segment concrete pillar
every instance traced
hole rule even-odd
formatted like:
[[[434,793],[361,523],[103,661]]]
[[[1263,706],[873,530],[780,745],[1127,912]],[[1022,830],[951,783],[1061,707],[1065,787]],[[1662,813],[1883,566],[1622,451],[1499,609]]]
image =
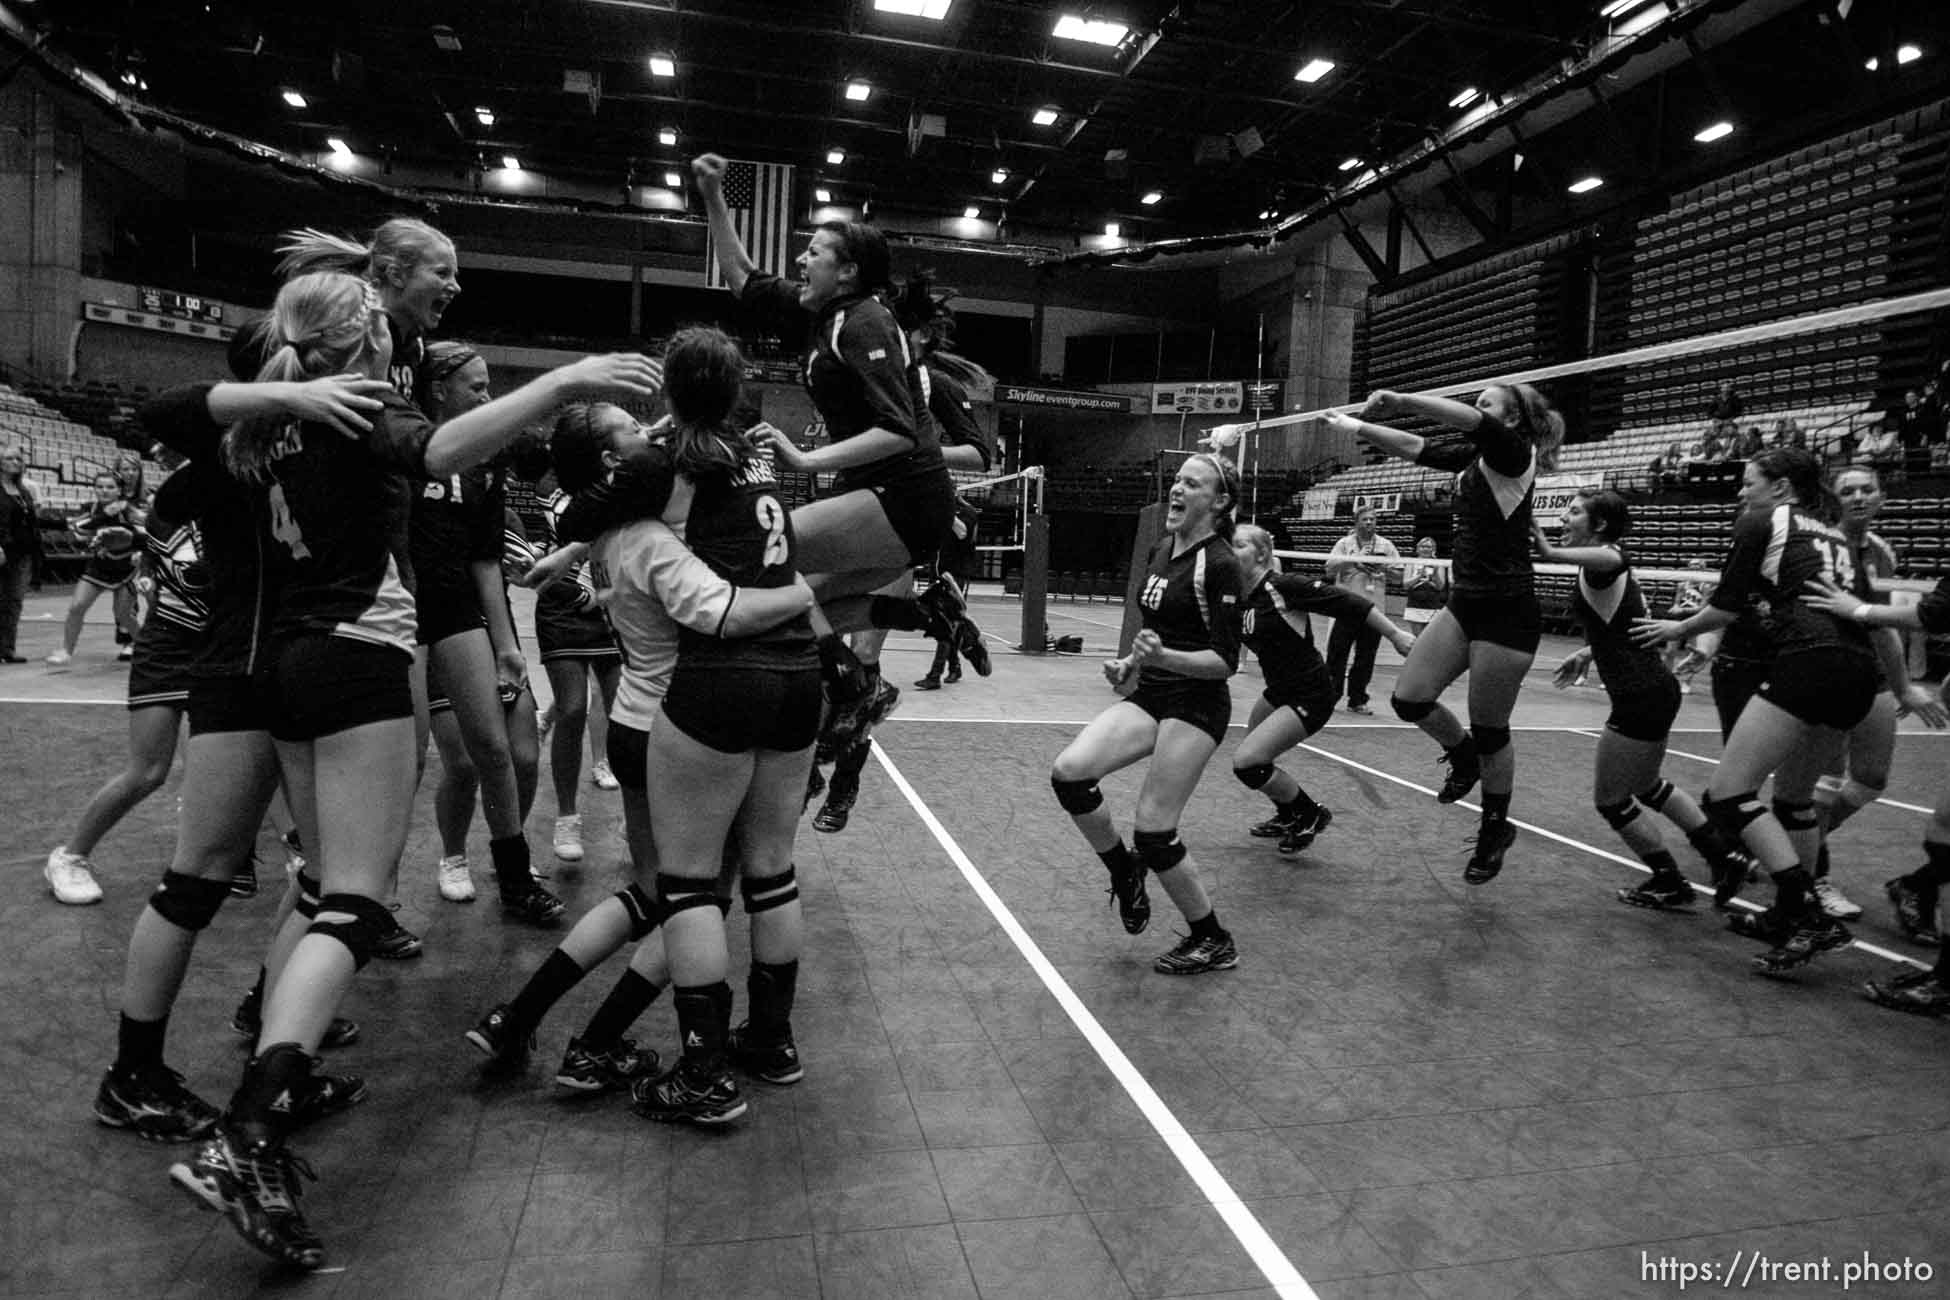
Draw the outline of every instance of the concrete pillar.
[[[56,100],[25,77],[0,90],[0,362],[57,380],[71,377],[81,288],[82,140],[74,125],[64,122]]]

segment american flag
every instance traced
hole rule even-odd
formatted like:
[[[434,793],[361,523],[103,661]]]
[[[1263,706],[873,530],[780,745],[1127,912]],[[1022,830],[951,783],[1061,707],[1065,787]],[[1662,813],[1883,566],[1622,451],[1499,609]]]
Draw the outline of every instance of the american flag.
[[[791,246],[795,206],[793,166],[731,160],[727,165],[723,180],[723,192],[734,226],[758,270],[787,275],[796,251]],[[726,287],[718,264],[714,240],[707,240],[707,287]]]

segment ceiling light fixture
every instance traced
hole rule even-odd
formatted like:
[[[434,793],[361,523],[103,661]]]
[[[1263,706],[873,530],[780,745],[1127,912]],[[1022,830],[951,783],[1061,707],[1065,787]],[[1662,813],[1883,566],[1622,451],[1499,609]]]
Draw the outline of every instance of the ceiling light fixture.
[[[1337,66],[1333,61],[1314,57],[1295,74],[1294,80],[1310,84],[1320,81]]]
[[[879,11],[904,16],[918,17],[937,21],[945,19],[952,0],[874,0],[874,8]]]
[[[663,78],[673,78],[676,74],[676,65],[670,56],[662,54],[649,56],[648,64],[650,72],[654,77]]]
[[[837,166],[843,165],[846,159],[846,155],[843,149],[835,148],[828,151],[826,161],[828,165]]]
[[[964,209],[963,218],[971,221],[979,219],[980,215],[980,211],[979,207],[973,206],[969,206]]]
[[[512,172],[522,172],[522,166],[518,158],[513,155],[504,155],[501,160],[503,169]]]
[[[1899,65],[1905,65],[1921,58],[1923,53],[1919,46],[1907,43],[1898,47],[1896,54],[1896,60]]]
[[[1362,165],[1362,160],[1357,157],[1349,157],[1338,164],[1338,170],[1342,172],[1352,171]]]
[[[294,109],[305,109],[308,105],[306,98],[303,94],[295,90],[286,89],[282,93],[282,99],[290,107]]]
[[[678,131],[673,127],[664,127],[659,130],[657,137],[659,144],[665,146],[675,146],[678,142]]]
[[[1008,180],[1009,174],[1005,168],[997,168],[991,172],[990,180],[992,184],[999,185],[1004,184]]]
[[[847,84],[844,92],[847,100],[865,102],[873,92],[870,84],[862,81],[854,81]]]
[[[1482,93],[1477,88],[1469,87],[1458,92],[1449,102],[1449,106],[1453,108],[1465,108],[1479,98]]]
[[[1046,126],[1053,125],[1057,120],[1059,113],[1054,107],[1044,107],[1034,111],[1032,115],[1032,124],[1039,126]]]
[[[474,110],[477,120],[482,127],[492,127],[495,122],[495,115],[489,107],[481,106]]]
[[[1121,236],[1121,229],[1119,223],[1115,222],[1108,222],[1104,228],[1104,236],[1108,239],[1119,239]]]
[[[674,189],[681,188],[682,182],[680,174],[675,171],[668,171],[664,173],[664,183],[667,188]]]
[[[1147,206],[1155,205],[1160,202],[1163,196],[1160,191],[1153,190],[1147,192],[1141,196],[1140,203]]]
[[[1596,176],[1587,176],[1572,183],[1568,188],[1572,194],[1584,194],[1601,187],[1604,183],[1603,178]]]
[[[1703,128],[1694,135],[1694,141],[1701,143],[1712,143],[1722,139],[1733,133],[1735,127],[1730,121],[1722,120],[1713,123]]]
[[[341,156],[350,156],[354,152],[342,137],[328,137],[327,145],[334,154]]]
[[[1122,43],[1131,30],[1126,25],[1110,21],[1086,19],[1074,14],[1064,14],[1058,18],[1053,30],[1055,37],[1114,47]]]
[[[815,201],[822,204],[830,203],[832,200],[832,195],[830,190],[823,187],[815,189],[814,194]]]
[[[1601,9],[1601,16],[1608,18],[1617,18],[1648,2],[1648,0],[1612,0]]]

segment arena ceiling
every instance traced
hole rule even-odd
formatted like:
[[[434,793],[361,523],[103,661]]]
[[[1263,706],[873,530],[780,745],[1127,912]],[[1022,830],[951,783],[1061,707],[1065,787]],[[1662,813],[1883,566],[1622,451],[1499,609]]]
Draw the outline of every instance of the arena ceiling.
[[[295,154],[321,154],[333,139],[359,154],[459,178],[517,160],[522,168],[628,194],[677,182],[677,202],[690,203],[685,159],[700,149],[795,166],[805,203],[821,187],[836,201],[947,219],[972,211],[1004,228],[1091,231],[1119,221],[1128,237],[1170,239],[1263,225],[1446,133],[1486,95],[1534,94],[1618,29],[1670,0],[892,0],[342,0],[326,5],[190,0],[3,0],[56,51],[147,103]],[[1946,7],[1917,0],[1706,0],[1681,10],[1720,23],[1715,51],[1690,46],[1656,91],[1628,82],[1562,86],[1583,124],[1533,154],[1527,183],[1557,193],[1583,170],[1606,164],[1648,178],[1707,117],[1731,114],[1751,140],[1769,118],[1873,92],[1893,76],[1943,78]],[[1482,163],[1480,154],[1443,159],[1454,182]],[[1058,33],[1066,15],[1109,44]],[[1906,42],[1924,53],[1913,70],[1895,56]],[[1527,143],[1508,137],[1494,151],[1506,157]]]

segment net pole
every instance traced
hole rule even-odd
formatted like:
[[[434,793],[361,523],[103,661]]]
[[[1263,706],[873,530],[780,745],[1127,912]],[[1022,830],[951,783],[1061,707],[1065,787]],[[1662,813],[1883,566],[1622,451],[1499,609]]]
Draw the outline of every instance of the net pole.
[[[1046,650],[1045,633],[1049,559],[1049,520],[1040,510],[1025,519],[1020,649],[1025,653],[1042,656]]]

